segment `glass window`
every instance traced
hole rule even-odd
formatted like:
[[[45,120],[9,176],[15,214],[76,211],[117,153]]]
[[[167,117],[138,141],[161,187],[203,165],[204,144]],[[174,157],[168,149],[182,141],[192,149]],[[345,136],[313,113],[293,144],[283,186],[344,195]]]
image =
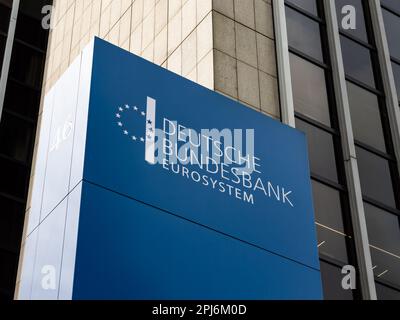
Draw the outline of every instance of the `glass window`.
[[[315,219],[317,223],[318,243],[320,254],[324,254],[324,255],[339,261],[347,263],[348,261],[345,233],[343,224],[341,204],[340,192],[314,180],[312,180],[312,181],[315,215]]]
[[[37,19],[25,14],[20,11],[18,17],[18,22],[17,24],[15,38],[21,40],[38,48],[43,50],[46,48],[46,44],[47,34],[43,32],[41,24],[42,24],[40,15]],[[41,7],[37,7],[39,8],[34,8],[41,14]]]
[[[4,105],[6,110],[12,111],[18,114],[31,119],[36,120],[38,112],[38,107],[40,103],[40,91],[23,85],[10,79],[9,79],[5,96],[5,100]]]
[[[344,290],[341,284],[343,277],[341,272],[341,268],[335,266],[330,264],[323,261],[320,261],[321,274],[322,278],[323,290],[325,300],[353,300],[353,295],[352,290]]]
[[[316,0],[285,0],[289,3],[291,3],[313,14],[317,16],[318,14],[318,10]]]
[[[347,82],[348,93],[350,109],[351,113],[354,136],[355,139],[361,142],[371,146],[383,152],[386,152],[385,141],[383,132],[381,119],[378,100],[377,96],[365,90],[360,87],[349,82]]]
[[[380,209],[367,203],[364,203],[367,224],[368,226],[368,232],[370,244],[383,249],[394,254],[395,255],[400,256],[400,222],[399,217],[395,215]]]
[[[0,249],[0,285],[1,291],[5,290],[11,293],[14,292],[15,282],[16,272],[17,274],[18,255]]]
[[[366,29],[364,13],[363,5],[361,0],[335,0],[337,14],[338,20],[338,24],[341,30],[342,31],[355,37],[368,43],[368,37]],[[356,17],[356,29],[343,29],[342,20],[347,17],[348,11],[342,13],[343,8],[348,5],[352,5],[355,9]]]
[[[325,178],[338,183],[338,177],[335,157],[334,144],[332,135],[309,124],[296,118],[296,127],[307,135],[311,172]]]
[[[392,62],[393,71],[396,85],[397,92],[399,102],[400,100],[400,65],[396,63]]]
[[[31,125],[25,121],[18,118],[14,116],[4,113],[2,121],[0,125],[0,153],[9,157],[16,160],[27,163],[31,151],[31,147],[33,136],[33,129]]]
[[[0,3],[0,33],[8,34],[9,23],[11,12],[11,0],[6,0],[8,1],[1,0]]]
[[[374,76],[370,51],[366,48],[347,38],[341,35],[341,41],[344,64],[345,71],[347,75],[372,87],[375,87],[375,83]]]
[[[12,7],[12,4],[13,0],[0,0],[0,4],[10,8]]]
[[[0,75],[1,73],[3,62],[4,52],[5,50],[6,40],[5,36],[4,36],[0,34]]]
[[[43,16],[41,12],[42,8],[46,5],[51,5],[53,2],[53,0],[36,0],[34,1],[21,1],[20,6],[20,10],[24,15],[29,16],[35,19],[40,20],[41,20],[42,16]]]
[[[17,253],[21,239],[24,216],[24,205],[5,198],[0,196],[0,206],[1,210],[0,219],[0,248],[8,250]]]
[[[395,215],[368,204],[364,202],[365,213],[371,250],[371,255],[374,268],[374,273],[376,277],[390,283],[400,285],[400,222],[399,217]]]
[[[362,191],[364,195],[391,207],[396,208],[394,193],[390,170],[389,163],[387,160],[363,149],[357,147],[357,155]]]
[[[43,54],[35,50],[17,42],[15,42],[13,50],[10,68],[10,76],[13,78],[30,86],[39,87],[42,81],[43,58]]]
[[[9,195],[23,199],[26,194],[27,183],[29,176],[29,170],[25,166],[21,165],[15,163],[0,157],[0,193],[4,193]]]
[[[398,291],[388,287],[376,282],[375,284],[377,293],[377,298],[380,300],[400,300],[400,291]],[[397,1],[399,0],[395,0]]]
[[[399,39],[400,23],[400,17],[395,15],[390,12],[386,10],[382,10],[385,26],[386,34],[391,56],[396,58],[400,60],[400,43]]]
[[[323,58],[321,44],[321,37],[319,24],[311,19],[293,10],[286,6],[287,29],[288,35],[289,45],[294,48],[322,62]]]
[[[325,78],[325,71],[321,68],[293,54],[290,54],[291,71],[293,86],[294,105],[296,111],[324,124],[330,127],[330,121],[329,108]]]
[[[381,0],[381,4],[387,7],[400,13],[400,1],[398,0]]]

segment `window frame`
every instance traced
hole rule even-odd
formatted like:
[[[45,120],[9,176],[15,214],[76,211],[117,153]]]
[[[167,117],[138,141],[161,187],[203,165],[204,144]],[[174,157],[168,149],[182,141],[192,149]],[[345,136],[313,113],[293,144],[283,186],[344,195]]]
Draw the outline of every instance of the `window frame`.
[[[321,3],[317,0],[318,17],[305,10],[285,0],[285,5],[320,24],[320,29],[321,41],[324,63],[290,46],[289,47],[289,52],[321,68],[325,70],[325,79],[327,90],[329,112],[331,123],[330,127],[300,113],[295,111],[295,118],[324,131],[332,135],[333,139],[339,183],[335,182],[311,172],[311,179],[316,181],[339,192],[341,203],[341,211],[344,229],[347,236],[346,241],[347,252],[349,263],[355,266],[358,265],[353,237],[353,230],[345,171],[343,151],[341,145],[341,136],[339,128],[339,121],[336,106],[336,98],[334,88],[332,71],[327,33],[327,29],[324,11]],[[319,259],[322,261],[338,268],[342,268],[346,264],[323,254],[319,253]],[[353,299],[358,299],[362,296],[358,289],[353,292]],[[357,288],[360,288],[359,278],[357,275]],[[359,269],[356,267],[357,273]]]

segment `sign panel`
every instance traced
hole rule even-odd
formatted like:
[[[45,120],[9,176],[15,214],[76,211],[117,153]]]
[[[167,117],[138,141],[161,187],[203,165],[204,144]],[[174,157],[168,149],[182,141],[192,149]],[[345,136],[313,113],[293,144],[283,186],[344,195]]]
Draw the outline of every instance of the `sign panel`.
[[[41,138],[48,142],[41,147],[40,175],[34,185],[33,195],[26,244],[30,249],[24,255],[20,298],[101,299],[320,299],[322,295],[305,135],[298,131],[99,39],[95,39],[84,51],[46,97],[44,114]],[[41,270],[54,270],[57,278],[55,292],[50,294],[40,287]],[[50,250],[46,250],[46,240],[57,239]],[[28,277],[24,270],[33,270],[33,277]]]
[[[74,283],[74,299],[148,299],[152,300],[173,299],[214,299],[231,300],[264,299],[315,299],[320,297],[318,286],[320,274],[312,269],[209,229],[160,211],[152,207],[88,183],[83,183],[79,240]],[[97,227],[93,228],[94,220]]]
[[[318,269],[318,262],[306,142],[304,134],[264,115],[152,64],[129,53],[99,41],[96,45],[93,68],[84,177],[86,180],[221,232]],[[157,128],[162,134],[155,135]],[[154,155],[154,144],[158,151]]]

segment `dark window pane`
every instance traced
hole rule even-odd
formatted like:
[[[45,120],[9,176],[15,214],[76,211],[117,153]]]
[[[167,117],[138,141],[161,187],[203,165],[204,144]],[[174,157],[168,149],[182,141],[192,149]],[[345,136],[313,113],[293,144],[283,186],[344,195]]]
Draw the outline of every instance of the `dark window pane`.
[[[24,162],[27,162],[29,157],[33,136],[33,130],[32,125],[23,120],[8,114],[4,113],[2,121],[0,125],[0,153],[16,160]]]
[[[360,87],[349,82],[347,82],[348,93],[353,127],[354,137],[357,140],[373,147],[381,151],[386,152],[385,141],[383,132],[381,119],[378,100],[377,96],[365,90]]]
[[[24,217],[24,205],[2,197],[0,195],[0,206],[1,210],[0,217],[0,248],[15,252],[16,254],[19,247],[21,239]]]
[[[343,274],[341,273],[341,269],[337,267],[327,263],[323,261],[320,261],[321,272],[323,288],[324,296],[324,300],[353,300],[353,295],[352,290],[343,290],[341,283],[343,278]]]
[[[286,6],[287,27],[289,44],[289,45],[294,48],[318,60],[323,61],[323,58],[321,44],[321,39],[319,23],[318,23],[303,15],[293,10]]]
[[[12,292],[8,292],[2,291],[0,289],[0,301],[12,301],[13,299],[13,294]]]
[[[372,261],[374,265],[374,273],[376,277],[393,284],[400,285],[400,257],[400,231],[400,223],[399,218],[395,215],[368,204],[364,202],[365,213],[368,231],[368,235],[371,247],[371,251]]]
[[[316,66],[293,54],[290,54],[291,71],[293,87],[294,105],[296,111],[324,124],[330,127],[330,121],[329,108],[325,78],[325,74],[324,70]]]
[[[300,120],[296,118],[296,127],[300,130],[306,133],[307,136],[310,162],[311,172],[320,176],[326,178],[335,182],[338,182],[338,176],[337,172],[333,139],[332,135]]]
[[[398,0],[381,0],[381,4],[387,7],[400,13],[400,1]]]
[[[14,292],[16,273],[17,273],[18,255],[7,252],[0,249],[0,291]]]
[[[1,73],[2,67],[4,54],[6,42],[6,40],[5,36],[4,36],[0,34],[0,75]]]
[[[12,6],[12,4],[13,0],[0,0],[0,4],[6,6],[6,7],[11,8]]]
[[[315,15],[318,15],[317,5],[316,0],[287,0],[288,3],[291,3]]]
[[[339,261],[348,263],[348,259],[346,246],[346,242],[342,216],[341,202],[340,195],[338,191],[313,180],[312,180],[315,214],[315,218],[317,226],[319,253]]]
[[[357,80],[358,80],[372,87],[375,87],[375,83],[374,76],[370,51],[366,48],[347,38],[341,35],[341,41],[344,64],[346,74]]]
[[[368,42],[368,38],[366,28],[364,13],[363,5],[362,4],[362,0],[335,0],[337,14],[338,20],[338,24],[341,30],[345,32],[366,42]],[[342,9],[348,5],[354,6],[356,13],[356,29],[350,29],[346,30],[342,28],[342,20],[348,15],[348,11],[345,11],[345,14],[342,13]]]
[[[357,148],[358,167],[359,167],[360,176],[362,191],[365,196],[380,202],[388,206],[395,208],[396,206],[390,170],[388,161],[372,153],[360,148]]]
[[[37,20],[40,20],[43,16],[41,11],[44,6],[48,5],[53,3],[53,0],[37,0],[33,1],[25,0],[26,1],[21,1],[20,6],[20,12],[21,12],[25,15],[29,16]]]
[[[36,87],[40,86],[42,78],[43,58],[43,54],[24,45],[17,42],[15,42],[13,50],[10,68],[10,76],[15,79],[28,85]]]
[[[4,0],[0,1],[0,33],[4,33],[6,34],[8,33],[9,23],[11,11],[11,0],[3,1]]]
[[[21,198],[24,198],[26,194],[26,186],[29,175],[29,171],[26,167],[12,162],[4,159],[0,157],[0,192],[13,196]]]
[[[40,49],[44,50],[46,46],[46,42],[47,34],[43,32],[41,24],[42,24],[40,14],[38,19],[32,17],[28,15],[21,12],[21,9],[18,16],[18,22],[17,24],[15,38],[21,40],[34,46]],[[41,7],[36,8],[31,9],[36,10],[41,14]],[[39,1],[34,1],[31,3],[35,3]]]
[[[376,282],[375,284],[377,293],[377,298],[380,300],[400,300],[400,291],[398,291],[383,285]],[[397,1],[399,0],[395,0]]]
[[[40,102],[40,91],[28,87],[21,84],[10,79],[10,81],[8,81],[4,105],[6,110],[12,111],[20,115],[36,120],[38,111],[38,107]]]
[[[392,62],[394,76],[396,85],[397,93],[399,101],[400,101],[400,65],[396,63]]]
[[[399,39],[400,23],[400,17],[395,15],[390,12],[386,10],[382,10],[385,26],[386,34],[391,56],[396,58],[400,60],[400,43]]]

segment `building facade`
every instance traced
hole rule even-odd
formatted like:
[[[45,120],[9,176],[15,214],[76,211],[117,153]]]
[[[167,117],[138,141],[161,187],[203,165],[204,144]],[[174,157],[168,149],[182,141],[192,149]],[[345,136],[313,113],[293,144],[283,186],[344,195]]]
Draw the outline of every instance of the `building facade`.
[[[398,95],[400,60],[396,31],[400,30],[400,10],[397,1],[383,0],[323,0],[110,0],[55,0],[47,59],[43,95],[48,92],[92,38],[97,36],[167,69],[305,132],[308,136],[318,243],[325,299],[400,299],[400,232],[399,217],[400,181],[399,177],[400,149],[400,115]],[[343,290],[342,285],[342,268],[349,265],[357,269],[355,290]],[[353,11],[356,17],[356,26],[348,26]],[[29,218],[29,200],[25,219]],[[36,178],[33,171],[31,181]]]
[[[358,294],[364,297],[375,298],[376,293],[381,299],[399,295],[393,288],[398,282],[398,251],[391,244],[398,243],[399,236],[398,223],[398,202],[399,198],[398,179],[398,103],[394,103],[395,91],[392,71],[389,65],[385,29],[391,28],[382,17],[379,1],[327,1],[318,3],[311,1],[288,1],[285,6],[289,47],[295,118],[296,126],[304,129],[309,138],[316,207],[316,217],[320,243],[321,265],[323,270],[349,263],[358,265],[360,281]],[[351,14],[352,9],[357,16],[356,25],[349,29],[346,25],[346,14]],[[382,6],[394,6],[383,0]],[[327,214],[335,207],[335,214]],[[307,34],[307,41],[300,35]],[[321,206],[318,201],[325,201]]]
[[[1,73],[0,96],[0,216],[0,299],[12,299],[14,292],[15,283],[27,196],[29,185],[29,181],[41,93],[41,87],[43,76],[47,44],[48,31],[43,29],[41,24],[42,16],[42,7],[51,2],[47,1],[20,1],[18,8],[12,13],[13,1],[3,0],[0,3],[0,69]],[[9,41],[9,47],[5,46]],[[12,22],[10,27],[10,16]]]

